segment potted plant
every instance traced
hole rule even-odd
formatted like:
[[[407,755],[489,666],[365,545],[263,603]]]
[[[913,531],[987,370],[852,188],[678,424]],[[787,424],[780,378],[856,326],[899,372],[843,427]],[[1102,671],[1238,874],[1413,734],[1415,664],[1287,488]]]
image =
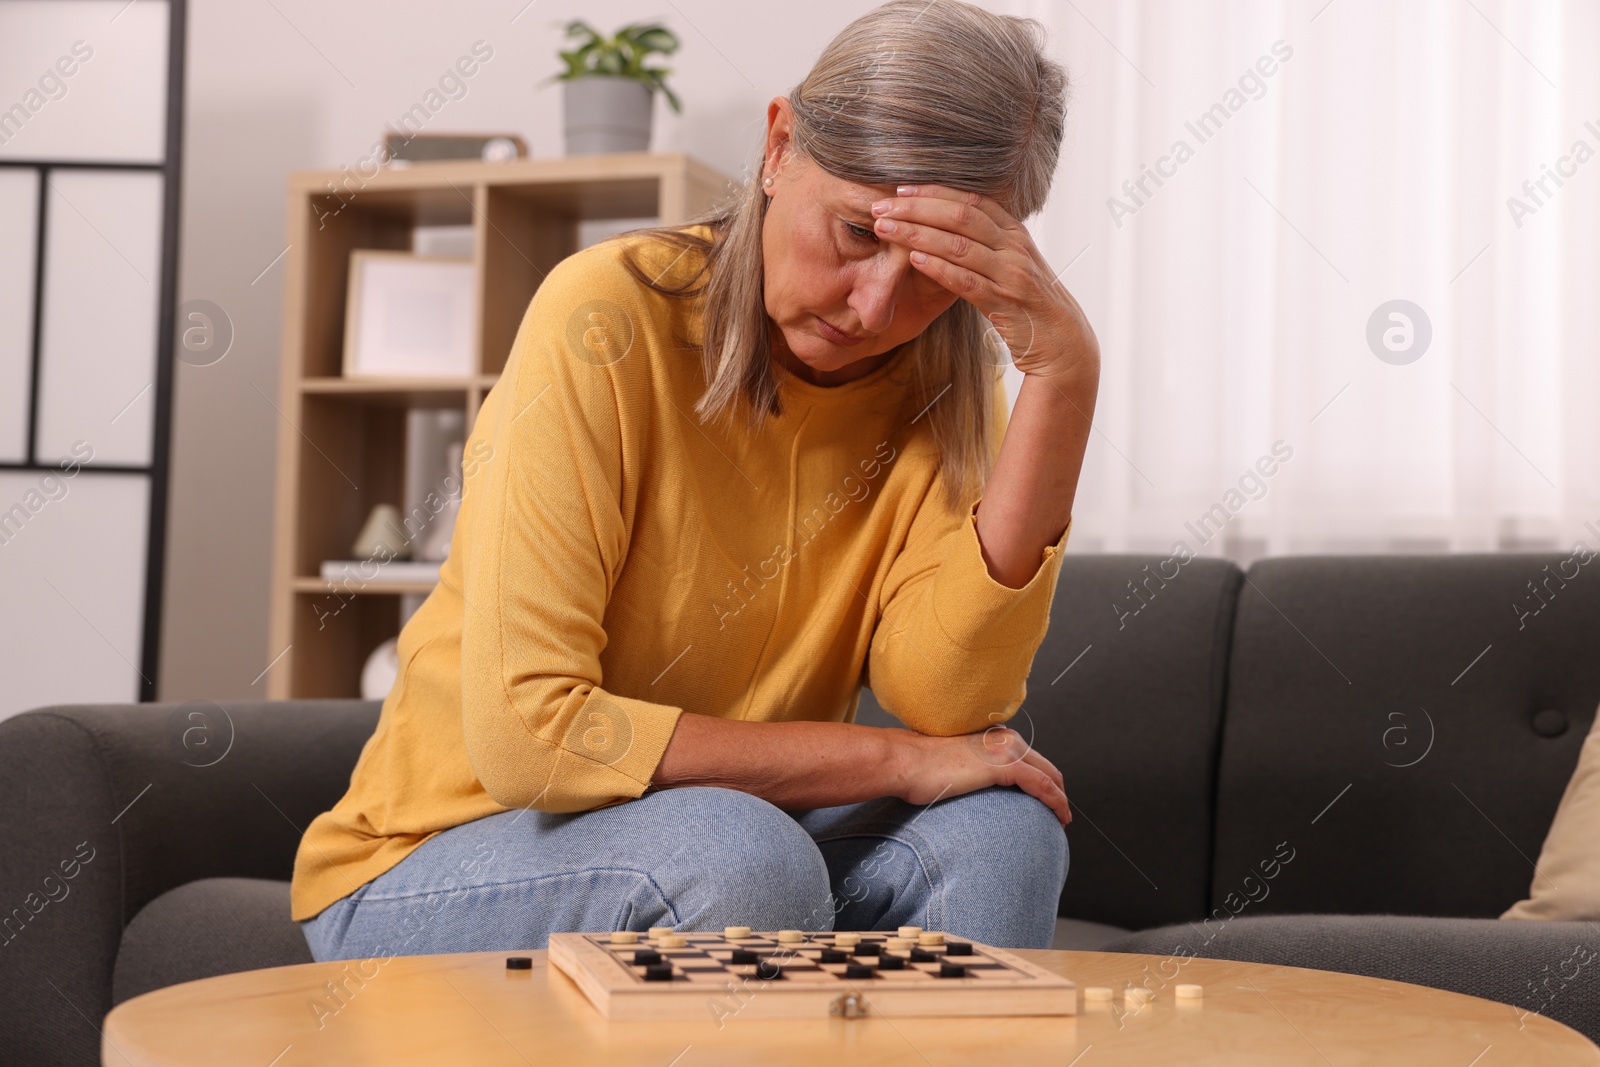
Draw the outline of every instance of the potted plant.
[[[654,22],[629,24],[607,38],[584,21],[576,19],[565,24],[566,37],[578,41],[576,48],[558,53],[566,68],[547,81],[564,81],[564,126],[567,155],[648,150],[650,140],[653,94],[660,89],[675,112],[681,113],[681,102],[663,80],[670,68],[644,65],[653,54],[672,54],[681,44],[674,32]]]

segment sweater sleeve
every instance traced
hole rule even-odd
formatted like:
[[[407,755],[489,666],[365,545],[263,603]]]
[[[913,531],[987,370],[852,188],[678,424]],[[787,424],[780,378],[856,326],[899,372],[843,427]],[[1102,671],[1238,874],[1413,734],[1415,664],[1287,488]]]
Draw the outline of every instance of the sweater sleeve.
[[[1071,523],[1055,544],[1045,547],[1038,570],[1022,588],[1014,589],[995,581],[988,571],[977,534],[976,513],[981,497],[962,511],[951,512],[945,504],[943,479],[935,476],[919,506],[904,547],[890,567],[868,659],[868,685],[882,706],[910,728],[932,736],[971,733],[1009,720],[1022,705],[1032,661],[1048,627],[1049,612]],[[995,450],[1010,416],[1005,393],[996,383]]]
[[[626,397],[641,395],[649,365],[629,318],[644,313],[635,291],[617,283],[602,259],[580,255],[560,262],[540,285],[520,325],[505,372],[491,392],[472,434],[489,436],[493,452],[466,480],[463,509],[473,506],[463,568],[461,659],[462,711],[467,757],[486,792],[501,805],[557,812],[580,812],[638,797],[646,789],[683,710],[604,690],[600,657],[608,639],[602,624],[611,589],[620,575],[630,542],[623,501],[633,499],[632,459],[624,454]],[[619,336],[634,350],[612,360]]]

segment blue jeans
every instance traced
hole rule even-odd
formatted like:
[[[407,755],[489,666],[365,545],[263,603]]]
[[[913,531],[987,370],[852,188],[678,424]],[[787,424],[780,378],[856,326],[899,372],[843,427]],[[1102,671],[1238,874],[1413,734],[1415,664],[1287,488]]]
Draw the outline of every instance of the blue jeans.
[[[747,793],[712,786],[667,789],[628,803],[577,814],[507,811],[452,828],[434,836],[389,870],[302,923],[314,960],[385,958],[404,955],[543,948],[551,932],[640,930],[659,925],[699,931],[745,924],[755,929],[880,930],[911,924],[1003,947],[1049,947],[1068,864],[1068,845],[1060,824],[1043,804],[1015,788],[994,787],[916,808],[893,797],[791,814]]]

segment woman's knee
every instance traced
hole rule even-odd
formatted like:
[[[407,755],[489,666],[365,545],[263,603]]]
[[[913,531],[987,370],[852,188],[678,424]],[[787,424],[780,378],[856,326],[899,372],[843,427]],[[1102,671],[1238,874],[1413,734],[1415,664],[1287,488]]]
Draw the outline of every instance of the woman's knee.
[[[955,835],[955,847],[944,852],[961,856],[980,869],[992,872],[1006,871],[1009,878],[1033,888],[1059,896],[1065,882],[1069,861],[1067,836],[1052,810],[1031,795],[1013,787],[993,787],[942,802],[934,808],[950,806],[925,832]]]
[[[730,924],[749,925],[759,929],[793,928],[827,929],[832,919],[828,868],[814,841],[796,821],[769,802],[736,790],[707,787],[687,787],[654,794],[650,802],[673,809],[676,843],[662,871],[665,892],[685,927],[707,929]]]

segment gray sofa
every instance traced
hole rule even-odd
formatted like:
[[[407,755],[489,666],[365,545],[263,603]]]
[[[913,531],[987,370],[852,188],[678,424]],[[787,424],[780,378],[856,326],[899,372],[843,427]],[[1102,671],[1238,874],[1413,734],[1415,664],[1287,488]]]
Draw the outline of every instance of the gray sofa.
[[[1064,771],[1074,811],[1064,946],[1293,964],[1415,982],[1497,999],[1511,1011],[1540,1012],[1600,1039],[1600,965],[1600,925],[1513,923],[1494,918],[1526,893],[1540,846],[1600,700],[1600,578],[1551,579],[1564,555],[1280,558],[1242,572],[1226,562],[1126,556],[1068,557],[1018,726]],[[0,1063],[97,1064],[100,1020],[115,1003],[165,985],[226,972],[309,961],[305,943],[288,916],[288,877],[302,828],[341,795],[379,706],[356,701],[48,707],[0,723],[0,997]],[[888,721],[865,694],[860,721]]]

